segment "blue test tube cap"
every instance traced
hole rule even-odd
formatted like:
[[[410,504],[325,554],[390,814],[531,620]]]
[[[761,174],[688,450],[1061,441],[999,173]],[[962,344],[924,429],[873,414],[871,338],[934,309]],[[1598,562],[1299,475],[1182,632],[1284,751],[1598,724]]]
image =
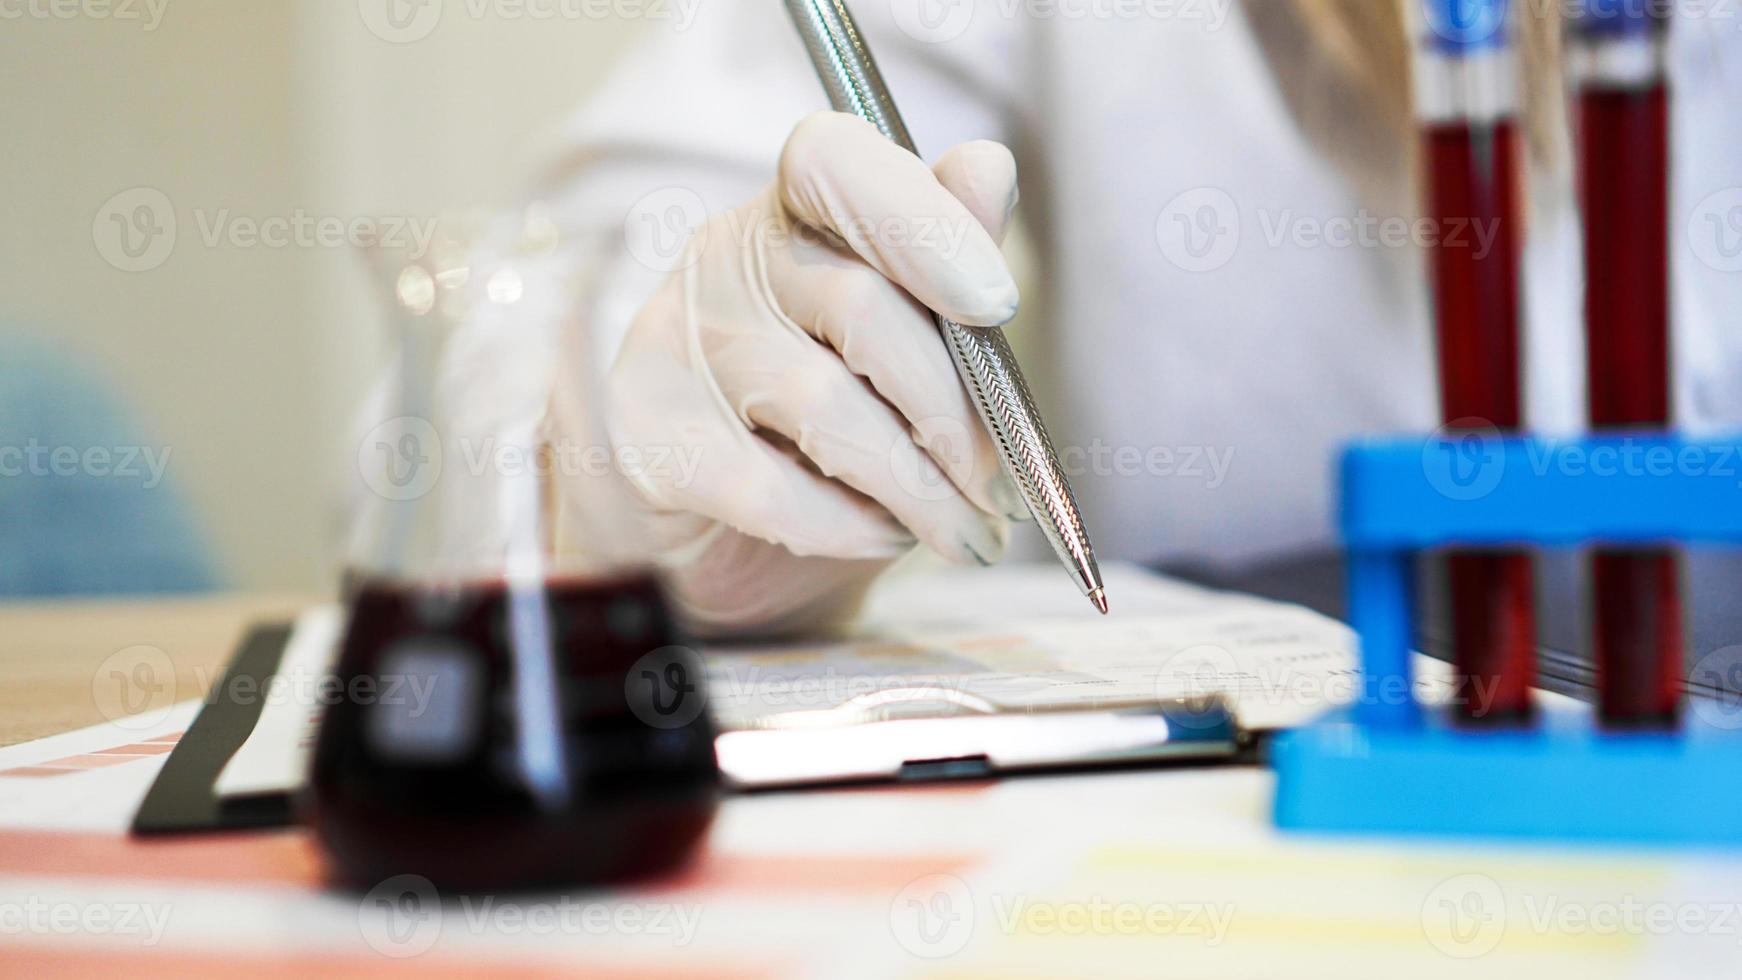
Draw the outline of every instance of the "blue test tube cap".
[[[1509,0],[1422,0],[1421,10],[1426,29],[1423,40],[1427,47],[1444,54],[1460,56],[1504,47],[1508,42]]]
[[[1676,0],[1575,0],[1569,19],[1573,31],[1578,37],[1607,38],[1645,35],[1664,30]]]

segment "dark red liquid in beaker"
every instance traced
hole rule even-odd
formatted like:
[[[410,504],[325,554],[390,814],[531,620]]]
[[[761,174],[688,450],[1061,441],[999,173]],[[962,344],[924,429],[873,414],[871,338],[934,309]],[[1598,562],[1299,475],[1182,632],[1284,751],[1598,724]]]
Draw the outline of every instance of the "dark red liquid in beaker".
[[[557,583],[522,589],[494,582],[447,588],[362,580],[352,589],[350,618],[333,687],[343,694],[327,706],[315,748],[309,796],[311,821],[344,881],[365,889],[398,874],[422,875],[439,888],[481,890],[608,881],[672,868],[692,853],[712,822],[718,799],[718,775],[700,660],[679,642],[656,583],[649,578]]]
[[[1590,421],[1594,427],[1666,428],[1670,420],[1669,345],[1668,98],[1663,85],[1642,89],[1590,88],[1579,95],[1579,170],[1585,230],[1585,303]],[[1678,713],[1682,642],[1678,571],[1673,552],[1600,549],[1592,559],[1593,643],[1598,676],[1600,713],[1605,722],[1621,726],[1673,724]]]
[[[1493,122],[1432,124],[1426,131],[1427,216],[1435,223],[1436,241],[1429,249],[1438,349],[1442,419],[1450,426],[1490,426],[1505,432],[1521,425],[1516,133],[1511,119]],[[1530,557],[1517,552],[1459,552],[1447,556],[1456,693],[1451,707],[1455,716],[1468,721],[1516,722],[1530,717],[1535,658],[1534,592]]]

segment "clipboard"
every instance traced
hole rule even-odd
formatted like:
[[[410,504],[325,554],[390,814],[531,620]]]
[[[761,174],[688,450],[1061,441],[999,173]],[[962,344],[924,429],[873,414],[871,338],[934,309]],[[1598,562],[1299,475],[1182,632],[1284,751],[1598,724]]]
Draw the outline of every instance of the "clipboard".
[[[1240,731],[1219,699],[1103,706],[1094,711],[1061,708],[1000,712],[987,705],[932,703],[940,691],[880,691],[873,704],[855,703],[825,712],[798,713],[787,718],[802,723],[805,714],[869,713],[855,724],[808,730],[740,730],[723,732],[718,746],[726,785],[739,791],[887,780],[904,782],[983,778],[1020,773],[1167,763],[1253,762],[1251,734]],[[295,822],[294,792],[274,792],[225,796],[218,792],[219,775],[259,724],[267,700],[257,696],[237,699],[235,691],[265,691],[283,664],[295,627],[292,623],[259,624],[248,633],[211,696],[163,766],[136,815],[131,830],[138,837],[277,827]]]
[[[1077,597],[1057,589],[1055,570],[1016,566],[970,576],[935,573],[882,584],[855,637],[707,649],[711,709],[723,737],[715,745],[728,784],[739,790],[792,788],[859,781],[918,781],[1132,765],[1251,763],[1266,731],[1291,727],[1336,706],[1337,682],[1354,662],[1348,629],[1339,623],[1297,606],[1191,586],[1134,569],[1110,566],[1129,610],[1114,621],[1084,615]],[[311,623],[326,615],[338,629],[338,608],[310,607],[295,622],[260,625],[247,636],[213,695],[164,766],[134,821],[135,834],[165,834],[281,826],[294,820],[299,781],[273,772],[270,752],[237,769],[238,759],[278,743],[288,700],[275,705],[247,693],[328,669]],[[1227,698],[1207,715],[1200,699],[1211,693]],[[1295,697],[1298,680],[1313,697]],[[1012,621],[1013,606],[1028,615]]]
[[[236,698],[235,691],[261,691],[277,671],[293,628],[290,623],[258,624],[248,632],[208,701],[168,757],[135,816],[130,832],[137,837],[284,826],[293,820],[294,805],[290,796],[262,796],[223,800],[216,794],[215,784],[221,770],[254,729],[266,702],[260,697]]]

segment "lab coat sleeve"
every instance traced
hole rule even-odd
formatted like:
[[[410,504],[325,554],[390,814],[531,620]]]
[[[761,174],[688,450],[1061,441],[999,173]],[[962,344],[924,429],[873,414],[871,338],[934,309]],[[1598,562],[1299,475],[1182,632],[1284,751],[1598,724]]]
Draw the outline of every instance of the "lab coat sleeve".
[[[1672,352],[1676,363],[1676,417],[1683,427],[1702,434],[1742,430],[1742,294],[1742,114],[1736,110],[1736,93],[1742,90],[1742,35],[1733,21],[1689,18],[1675,22],[1671,60],[1673,157],[1671,181]]]

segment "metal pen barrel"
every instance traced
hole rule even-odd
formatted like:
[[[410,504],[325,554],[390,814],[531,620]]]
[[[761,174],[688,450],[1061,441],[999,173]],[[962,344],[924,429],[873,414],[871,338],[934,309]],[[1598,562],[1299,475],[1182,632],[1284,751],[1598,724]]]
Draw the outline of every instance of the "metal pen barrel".
[[[1052,548],[1100,612],[1107,612],[1105,593],[1079,508],[1025,380],[1001,328],[963,325],[934,314],[939,330],[981,418],[997,444],[1006,469]],[[863,118],[903,148],[918,153],[868,48],[843,0],[786,0],[786,5],[834,109]]]

